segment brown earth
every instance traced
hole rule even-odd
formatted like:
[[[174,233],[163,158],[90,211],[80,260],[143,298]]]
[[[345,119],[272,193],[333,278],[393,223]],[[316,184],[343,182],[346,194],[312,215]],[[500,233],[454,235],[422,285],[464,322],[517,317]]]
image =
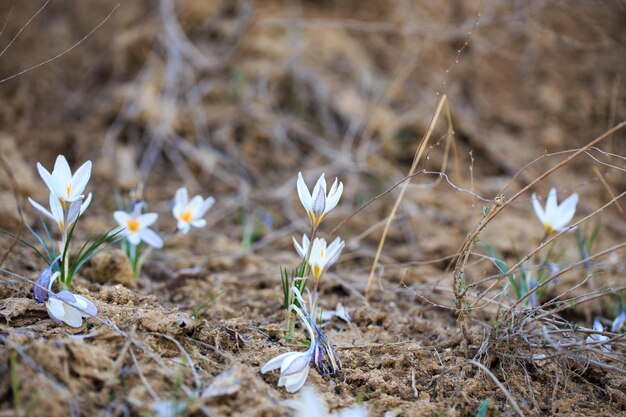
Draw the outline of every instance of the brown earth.
[[[150,209],[161,213],[160,231],[173,230],[169,201],[180,185],[218,200],[207,216],[208,227],[168,240],[165,250],[153,252],[136,282],[121,250],[104,251],[81,270],[73,290],[93,300],[103,321],[90,319],[79,329],[55,325],[32,297],[32,286],[7,270],[34,280],[45,265],[28,250],[6,237],[0,241],[4,272],[0,281],[0,414],[5,415],[54,416],[154,415],[156,405],[169,401],[185,405],[176,415],[257,416],[295,415],[287,400],[294,397],[276,386],[277,372],[260,375],[261,364],[278,354],[304,347],[284,340],[279,266],[295,266],[298,261],[290,240],[308,230],[308,221],[295,195],[295,177],[302,170],[309,182],[323,170],[329,178],[339,177],[346,187],[341,201],[322,226],[326,234],[363,204],[405,177],[442,94],[447,96],[455,136],[446,136],[445,111],[440,117],[421,167],[427,171],[413,178],[389,232],[369,300],[365,301],[366,284],[384,223],[398,195],[398,188],[378,199],[341,226],[338,233],[348,243],[340,259],[321,284],[321,306],[331,309],[341,301],[352,317],[351,324],[334,319],[325,328],[343,363],[342,373],[324,377],[311,369],[309,379],[333,411],[358,403],[366,404],[371,416],[475,416],[484,402],[487,416],[516,415],[511,397],[525,415],[600,416],[626,414],[626,375],[623,337],[608,358],[591,349],[554,348],[587,337],[585,332],[546,335],[547,322],[532,322],[523,334],[516,331],[519,321],[539,313],[518,308],[512,322],[496,323],[500,311],[513,303],[499,284],[490,294],[496,302],[471,311],[461,330],[452,290],[453,258],[468,235],[483,218],[483,205],[493,211],[501,191],[507,198],[616,123],[626,120],[624,73],[626,6],[620,2],[539,2],[309,1],[222,1],[181,0],[174,14],[166,2],[124,1],[107,21],[82,43],[53,62],[0,83],[0,150],[4,161],[0,173],[0,227],[17,231],[22,217],[32,226],[39,220],[24,198],[46,201],[46,191],[36,174],[36,161],[51,167],[57,154],[65,154],[73,168],[89,158],[95,163],[90,186],[95,198],[80,224],[79,241],[114,226],[115,195],[143,182]],[[0,57],[1,80],[64,52],[100,23],[117,3],[68,1],[48,3]],[[620,130],[531,189],[543,196],[554,185],[561,199],[575,191],[581,196],[575,220],[590,214],[626,188],[624,131]],[[562,276],[543,301],[560,294],[582,295],[603,289],[603,295],[550,316],[588,327],[597,315],[612,319],[612,307],[624,297],[625,263],[618,248],[600,260],[587,283],[577,286],[589,272],[579,267]],[[480,239],[504,253],[510,266],[515,262],[511,241],[523,255],[541,243],[543,229],[533,215],[529,191],[513,202],[481,232]],[[598,220],[603,226],[594,253],[623,242],[626,231],[624,210],[613,204],[580,227],[588,233]],[[44,3],[6,1],[0,4],[1,51]],[[465,271],[471,283],[496,273],[494,265],[474,255]],[[566,260],[579,260],[572,236],[563,236],[558,243]],[[488,286],[480,284],[472,295],[478,297]],[[433,172],[445,171],[452,185]]]

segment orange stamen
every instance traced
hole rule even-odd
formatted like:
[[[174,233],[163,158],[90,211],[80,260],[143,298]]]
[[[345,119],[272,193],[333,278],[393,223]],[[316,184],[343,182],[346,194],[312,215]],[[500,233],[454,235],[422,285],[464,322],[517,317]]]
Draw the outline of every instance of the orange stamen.
[[[134,219],[129,219],[127,222],[127,228],[130,233],[136,233],[138,230],[140,226],[140,222],[138,220]]]
[[[181,220],[187,223],[191,222],[192,214],[190,210],[186,210],[181,216]]]

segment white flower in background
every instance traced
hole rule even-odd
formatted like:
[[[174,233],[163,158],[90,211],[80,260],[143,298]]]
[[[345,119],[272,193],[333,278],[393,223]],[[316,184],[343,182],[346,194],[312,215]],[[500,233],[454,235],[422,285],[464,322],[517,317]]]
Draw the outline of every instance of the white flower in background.
[[[297,181],[297,190],[301,202],[307,212],[313,228],[317,228],[325,215],[333,209],[338,203],[343,191],[343,184],[336,179],[327,194],[326,183],[323,172],[320,176],[310,194],[310,192],[300,172]]]
[[[622,327],[626,322],[626,309],[625,309],[616,317],[612,323],[611,331],[615,333],[618,333]]]
[[[203,217],[207,211],[212,207],[216,200],[212,197],[204,199],[199,195],[194,196],[191,200],[189,200],[187,188],[182,187],[177,190],[175,196],[175,203],[173,209],[173,215],[178,222],[176,227],[184,234],[188,233],[192,226],[198,228],[204,227],[207,224]]]
[[[586,339],[586,343],[592,343],[605,342],[609,340],[609,337],[604,335],[598,334],[590,334]],[[594,323],[593,330],[599,332],[604,332],[605,330],[599,319],[595,318]],[[607,344],[599,345],[603,352],[611,352],[611,346]]]
[[[311,361],[317,347],[317,343],[314,332],[309,322],[300,309],[294,304],[289,307],[296,312],[309,332],[310,346],[305,352],[289,352],[276,356],[263,365],[261,369],[261,373],[265,373],[280,368],[280,376],[278,382],[279,387],[284,386],[287,392],[293,393],[299,390],[304,384],[308,376]]]
[[[84,196],[82,194],[90,178],[92,165],[91,161],[86,161],[73,175],[67,161],[64,156],[59,155],[56,160],[52,173],[48,172],[38,161],[37,165],[38,171],[41,177],[52,193],[65,202],[72,202]],[[86,202],[90,200],[90,197],[87,197]]]
[[[335,310],[323,310],[320,317],[322,322],[330,321],[333,317],[337,317],[347,323],[350,323],[351,318],[347,310],[340,301],[337,305]]]
[[[309,262],[314,279],[317,281],[326,270],[338,259],[345,244],[338,236],[329,246],[324,238],[315,238],[311,251]]]
[[[48,266],[42,273],[37,280],[37,285],[34,289],[34,295],[37,302],[43,302],[51,319],[58,324],[63,322],[73,327],[81,327],[83,317],[92,317],[97,315],[97,310],[94,304],[86,298],[66,290],[61,291],[51,296],[41,287],[47,288],[50,293],[54,281],[61,275],[58,271],[52,274],[52,266]]]
[[[535,193],[532,194],[532,202],[536,215],[543,224],[547,234],[551,233],[555,231],[560,232],[567,228],[575,213],[578,200],[578,195],[575,193],[571,195],[560,204],[557,203],[557,191],[553,187],[549,192],[546,202],[545,209],[541,206]]]
[[[125,237],[131,245],[137,245],[143,241],[149,245],[160,249],[163,245],[163,241],[154,231],[148,228],[151,225],[158,219],[158,213],[149,213],[141,214],[141,205],[137,205],[131,214],[123,211],[117,211],[113,213],[113,217],[118,223],[120,227],[124,229],[121,233],[121,236]]]

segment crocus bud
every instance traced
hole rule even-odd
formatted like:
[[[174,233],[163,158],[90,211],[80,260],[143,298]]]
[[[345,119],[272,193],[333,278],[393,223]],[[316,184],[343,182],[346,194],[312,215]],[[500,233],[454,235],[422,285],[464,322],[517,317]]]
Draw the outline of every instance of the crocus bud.
[[[36,282],[37,285],[34,286],[34,298],[38,303],[42,303],[46,301],[48,297],[47,289],[49,288],[50,282],[52,275],[52,267],[50,266],[43,270],[37,279]]]

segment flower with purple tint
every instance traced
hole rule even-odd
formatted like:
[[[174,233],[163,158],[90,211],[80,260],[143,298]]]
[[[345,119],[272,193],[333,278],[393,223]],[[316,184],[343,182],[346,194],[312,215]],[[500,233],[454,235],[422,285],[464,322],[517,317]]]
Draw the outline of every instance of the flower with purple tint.
[[[309,218],[313,229],[317,229],[320,223],[329,211],[336,207],[343,192],[343,184],[336,178],[328,192],[324,173],[321,174],[310,193],[301,173],[299,172],[297,182],[297,191],[301,202],[307,212]]]
[[[97,315],[97,310],[95,306],[91,301],[84,297],[73,293],[67,290],[63,290],[57,293],[52,292],[51,288],[55,280],[61,275],[59,271],[52,273],[53,264],[46,268],[40,275],[37,280],[37,284],[34,289],[34,298],[39,303],[44,303],[50,317],[55,323],[59,324],[63,322],[73,327],[81,327],[83,317],[92,317]]]
[[[317,351],[317,344],[314,332],[307,318],[297,306],[291,304],[290,309],[296,312],[309,332],[310,342],[309,348],[304,352],[290,352],[284,353],[273,358],[266,362],[261,369],[261,373],[265,373],[280,368],[280,376],[278,382],[279,387],[284,386],[288,393],[292,393],[298,391],[304,384],[308,376],[310,368],[310,364]]]
[[[609,337],[598,333],[594,333],[589,335],[586,339],[586,343],[595,343],[600,344],[600,348],[601,348],[603,352],[607,353],[611,351],[611,346],[606,343],[609,339]],[[604,326],[603,326],[597,317],[594,321],[593,330],[597,332],[604,332],[605,330]]]
[[[626,309],[625,309],[616,317],[612,323],[611,330],[612,332],[617,333],[619,332],[626,322]]]

